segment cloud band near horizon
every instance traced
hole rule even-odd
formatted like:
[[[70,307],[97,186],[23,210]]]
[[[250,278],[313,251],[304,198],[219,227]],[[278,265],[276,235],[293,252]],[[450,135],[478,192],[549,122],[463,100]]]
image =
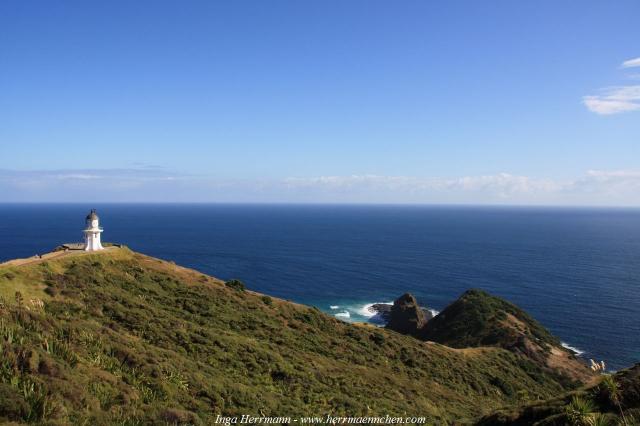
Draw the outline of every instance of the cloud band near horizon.
[[[350,203],[462,204],[571,205],[640,206],[640,170],[593,170],[573,179],[560,180],[501,173],[490,175],[452,177],[454,178],[365,175],[304,177],[292,177],[281,179],[221,179],[208,176],[183,174],[157,169],[51,170],[18,171],[0,169],[0,193],[4,202],[195,202]]]

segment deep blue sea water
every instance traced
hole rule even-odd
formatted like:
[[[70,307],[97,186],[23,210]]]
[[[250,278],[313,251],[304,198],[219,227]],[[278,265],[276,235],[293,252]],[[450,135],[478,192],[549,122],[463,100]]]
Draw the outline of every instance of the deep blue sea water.
[[[46,252],[63,242],[79,241],[88,208],[97,207],[105,230],[103,240],[126,244],[132,249],[194,268],[223,279],[239,278],[254,290],[317,307],[333,315],[348,312],[351,320],[363,320],[362,309],[368,303],[391,301],[405,291],[413,292],[421,303],[439,311],[470,287],[483,288],[524,308],[568,344],[586,352],[582,356],[605,360],[612,369],[622,368],[640,361],[640,209],[584,209],[375,206],[213,205],[94,205],[0,204],[0,261]]]

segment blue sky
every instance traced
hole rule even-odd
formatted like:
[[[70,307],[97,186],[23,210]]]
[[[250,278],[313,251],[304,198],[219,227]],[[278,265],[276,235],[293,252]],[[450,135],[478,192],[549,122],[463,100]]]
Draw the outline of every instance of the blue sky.
[[[0,198],[9,201],[172,201],[361,202],[640,205],[640,3],[636,1],[597,2],[515,1],[286,1],[180,2],[156,1],[10,1],[0,3]]]

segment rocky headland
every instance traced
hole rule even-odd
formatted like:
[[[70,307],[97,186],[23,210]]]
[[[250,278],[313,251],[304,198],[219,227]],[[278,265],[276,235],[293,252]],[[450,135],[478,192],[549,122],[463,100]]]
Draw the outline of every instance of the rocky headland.
[[[297,416],[301,413],[359,416],[406,415],[424,416],[430,423],[530,424],[528,418],[544,418],[535,405],[547,400],[549,416],[563,417],[572,391],[596,401],[603,376],[590,370],[541,325],[514,305],[479,290],[470,290],[433,318],[407,293],[389,307],[377,307],[389,320],[386,328],[346,323],[312,308],[250,291],[239,280],[225,282],[190,269],[118,247],[96,253],[70,252],[0,265],[0,422],[19,424],[212,424],[217,416],[250,415]],[[604,415],[621,417],[616,410],[632,415],[639,406],[637,369],[611,376],[621,392],[617,404],[603,402],[593,408]]]

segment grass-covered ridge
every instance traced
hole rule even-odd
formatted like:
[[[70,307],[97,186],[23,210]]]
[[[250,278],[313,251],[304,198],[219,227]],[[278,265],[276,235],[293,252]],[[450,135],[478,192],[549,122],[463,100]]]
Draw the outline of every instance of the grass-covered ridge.
[[[592,382],[596,375],[569,350],[562,347],[561,342],[537,321],[514,304],[480,290],[473,289],[467,291],[459,298],[426,324],[421,333],[421,338],[455,348],[480,347],[490,346],[503,348],[531,360],[550,374],[556,375],[559,381],[564,381],[568,385]]]
[[[454,349],[373,327],[346,324],[315,309],[244,290],[238,283],[227,285],[215,278],[122,248],[95,254],[70,255],[18,266],[0,265],[0,420],[62,424],[108,424],[211,423],[216,414],[292,415],[422,415],[440,424],[453,419],[471,419],[502,406],[551,397],[564,390],[561,384],[531,361],[501,348]]]

